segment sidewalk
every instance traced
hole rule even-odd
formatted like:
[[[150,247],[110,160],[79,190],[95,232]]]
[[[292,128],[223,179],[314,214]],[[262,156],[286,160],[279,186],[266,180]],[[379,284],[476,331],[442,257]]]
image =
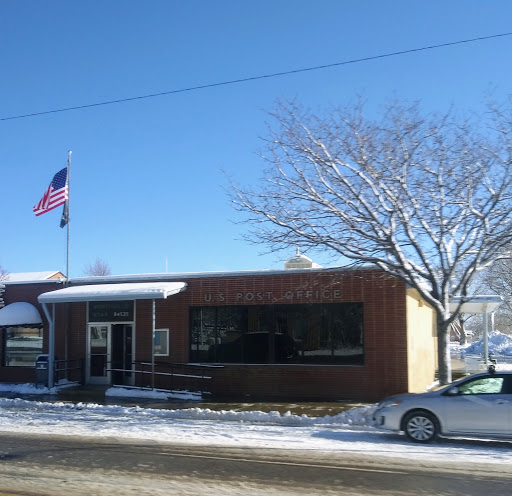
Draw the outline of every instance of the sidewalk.
[[[84,387],[80,386],[60,389],[54,394],[39,392],[38,388],[26,388],[22,391],[0,390],[0,397],[25,399],[30,401],[75,403],[89,403],[105,405],[138,406],[142,408],[149,408],[175,410],[200,408],[215,411],[233,411],[237,412],[256,411],[267,413],[274,411],[284,414],[288,412],[297,415],[306,415],[312,417],[322,417],[326,415],[334,416],[348,409],[368,406],[368,403],[346,401],[330,402],[280,402],[275,400],[263,401],[255,401],[248,398],[232,399],[214,399],[205,398],[201,400],[181,399],[162,399],[151,397],[143,397],[138,390],[134,390],[134,397],[110,396],[105,393],[111,388],[107,386],[89,386]]]

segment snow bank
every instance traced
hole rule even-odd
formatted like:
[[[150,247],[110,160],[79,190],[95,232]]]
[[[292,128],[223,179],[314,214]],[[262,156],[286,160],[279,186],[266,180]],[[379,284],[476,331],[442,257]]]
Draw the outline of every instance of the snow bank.
[[[104,394],[110,397],[133,398],[141,398],[161,400],[176,399],[186,401],[199,401],[202,399],[199,394],[186,391],[174,391],[172,392],[160,390],[128,388],[114,387],[116,388],[109,388]],[[73,387],[77,384],[62,380],[56,386],[50,389],[46,387],[38,386],[32,383],[18,384],[0,383],[0,392],[9,392],[17,394],[30,395],[57,395],[59,390],[69,387]]]
[[[54,413],[76,411],[93,411],[102,415],[129,416],[134,418],[151,416],[161,419],[217,421],[244,423],[266,423],[275,425],[292,426],[332,425],[343,426],[369,426],[373,425],[372,416],[376,405],[350,409],[333,416],[313,417],[304,414],[300,415],[293,414],[289,411],[282,414],[276,411],[267,412],[253,411],[212,410],[208,408],[162,409],[155,409],[139,407],[127,407],[115,405],[100,405],[92,403],[45,402],[25,400],[20,398],[0,399],[0,409],[17,409],[52,412]],[[187,401],[199,399],[194,393],[180,392],[169,393],[156,390],[142,390],[119,388],[109,388],[105,394],[112,397],[121,397],[159,399],[175,398]],[[0,392],[8,392],[27,395],[40,395],[57,394],[58,388],[37,387],[32,384],[0,384]]]
[[[512,337],[497,331],[488,333],[488,350],[491,355],[512,356]],[[483,338],[466,347],[465,350],[466,354],[472,354],[483,355],[484,351],[484,347]]]
[[[10,392],[18,394],[34,395],[57,394],[56,388],[49,389],[46,387],[38,387],[33,384],[34,383],[18,384],[0,383],[0,392]]]
[[[215,410],[198,408],[176,409],[161,409],[145,408],[137,406],[133,407],[127,407],[116,405],[102,405],[91,403],[76,403],[31,401],[18,398],[10,399],[0,398],[0,410],[15,410],[60,413],[72,412],[91,413],[107,417],[128,417],[132,419],[148,418],[161,420],[185,420],[267,424],[287,426],[312,426],[325,425],[348,426],[372,426],[372,416],[376,405],[351,409],[332,416],[328,415],[321,417],[310,417],[304,414],[300,415],[293,414],[289,411],[283,414],[276,411],[267,412],[257,411],[249,411]]]
[[[134,398],[163,399],[161,400],[172,399],[177,399],[187,401],[198,401],[202,400],[201,394],[185,391],[175,391],[171,392],[163,390],[153,389],[144,389],[130,388],[114,387],[108,389],[105,393],[105,395],[111,397]]]

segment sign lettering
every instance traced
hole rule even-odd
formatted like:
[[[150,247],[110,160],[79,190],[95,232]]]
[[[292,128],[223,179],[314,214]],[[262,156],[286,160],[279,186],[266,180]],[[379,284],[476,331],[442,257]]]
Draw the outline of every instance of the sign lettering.
[[[331,299],[341,299],[341,289],[324,289],[322,290],[302,290],[286,291],[280,295],[275,295],[272,291],[264,292],[238,292],[233,295],[236,302],[276,302],[284,300],[299,302],[307,302]],[[204,293],[203,298],[206,303],[216,302],[225,302],[230,297],[225,293]]]
[[[100,302],[89,302],[89,307],[88,322],[119,322],[121,321],[130,322],[134,320],[134,301],[102,301]]]

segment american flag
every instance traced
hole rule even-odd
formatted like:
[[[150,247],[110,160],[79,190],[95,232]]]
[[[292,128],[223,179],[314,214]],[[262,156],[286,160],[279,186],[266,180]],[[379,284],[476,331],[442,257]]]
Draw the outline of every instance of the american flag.
[[[62,168],[54,177],[47,190],[37,205],[32,208],[36,216],[43,214],[65,203],[68,199],[67,170],[67,168]]]

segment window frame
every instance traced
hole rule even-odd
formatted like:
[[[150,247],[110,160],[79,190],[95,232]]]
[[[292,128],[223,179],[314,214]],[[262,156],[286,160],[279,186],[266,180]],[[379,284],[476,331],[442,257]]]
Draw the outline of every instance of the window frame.
[[[365,366],[364,327],[364,303],[360,301],[340,302],[294,304],[220,305],[206,305],[190,306],[189,311],[189,363],[224,363],[273,365],[286,364],[351,366]],[[223,340],[224,319],[220,319],[220,312],[230,309],[247,312],[244,324],[238,326],[241,334],[238,340]],[[268,355],[261,354],[261,359],[247,356],[244,350],[255,350],[254,345],[247,348],[245,343],[257,334],[268,333]],[[295,351],[287,357],[281,354],[286,341],[285,335],[293,339]],[[345,346],[339,346],[340,336],[350,338]],[[233,359],[234,354],[240,354],[240,360]],[[207,318],[203,318],[202,312],[206,312]],[[228,354],[230,358],[225,358],[224,352]],[[278,345],[278,338],[283,344]],[[272,322],[272,328],[267,323]],[[343,350],[350,351],[343,354]],[[240,340],[240,345],[235,345]]]
[[[153,340],[153,346],[154,356],[170,356],[170,329],[168,328],[158,328],[160,329],[155,329],[155,332]],[[156,340],[157,333],[163,333],[165,337],[165,343],[166,353],[157,353],[156,348],[155,350],[156,345],[157,347]]]
[[[35,367],[37,356],[43,353],[44,345],[43,341],[44,339],[44,333],[42,327],[34,326],[36,327],[20,326],[10,326],[8,327],[2,327],[2,334],[2,367],[11,368],[31,368]],[[13,331],[16,333],[26,331],[26,330],[37,331],[39,335],[40,343],[40,348],[37,350],[30,350],[34,355],[34,362],[20,365],[9,364],[9,358],[11,355],[8,350],[7,343],[9,339],[8,333]]]

